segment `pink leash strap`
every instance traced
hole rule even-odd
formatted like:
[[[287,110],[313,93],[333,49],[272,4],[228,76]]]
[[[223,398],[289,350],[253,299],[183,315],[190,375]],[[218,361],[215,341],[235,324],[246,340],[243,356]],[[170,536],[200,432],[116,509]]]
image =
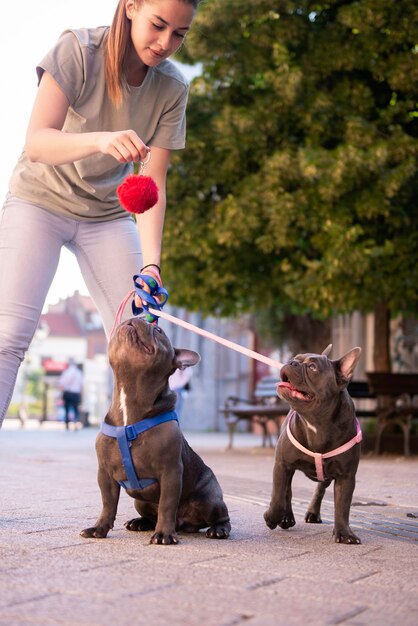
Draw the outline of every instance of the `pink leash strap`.
[[[179,319],[163,311],[158,311],[149,307],[150,313],[200,335],[206,338],[210,339],[238,352],[239,352],[249,357],[264,363],[272,367],[280,370],[283,364],[268,357],[260,354],[250,349],[244,347],[229,340],[220,337],[208,331],[202,329],[188,322]]]
[[[287,423],[286,431],[290,440],[294,446],[307,455],[314,458],[317,478],[321,482],[325,480],[324,476],[323,459],[329,458],[343,453],[362,441],[362,433],[360,423],[356,417],[356,427],[357,431],[355,437],[341,446],[327,453],[317,453],[311,451],[298,442],[291,432],[290,427],[291,418],[296,414],[292,412]]]
[[[248,357],[255,359],[273,368],[280,370],[283,364],[268,357],[260,354],[250,349],[244,347],[229,340],[224,339],[208,331],[202,329],[188,322],[186,322],[161,310],[154,309],[150,306],[147,310],[152,314],[184,328],[202,336],[243,354]],[[123,312],[127,303],[135,293],[135,290],[131,290],[126,296],[119,306],[110,335],[111,339],[117,326],[121,323]]]
[[[117,326],[121,323],[122,319],[123,312],[125,308],[127,303],[135,293],[135,290],[131,290],[121,302],[117,311],[109,339],[111,339],[114,333]]]

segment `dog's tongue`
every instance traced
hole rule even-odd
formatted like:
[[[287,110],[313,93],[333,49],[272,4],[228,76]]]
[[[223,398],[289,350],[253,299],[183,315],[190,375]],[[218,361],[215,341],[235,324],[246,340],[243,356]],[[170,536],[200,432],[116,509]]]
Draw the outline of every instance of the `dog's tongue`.
[[[295,387],[294,387],[288,382],[283,382],[281,381],[277,383],[276,388],[278,392],[279,390],[279,389],[284,387],[287,388],[292,391],[297,391]]]
[[[308,399],[307,398],[307,394],[305,394],[296,389],[295,387],[288,382],[278,382],[276,386],[277,392],[279,393],[280,388],[287,388],[290,392],[294,398],[298,398],[304,400]]]

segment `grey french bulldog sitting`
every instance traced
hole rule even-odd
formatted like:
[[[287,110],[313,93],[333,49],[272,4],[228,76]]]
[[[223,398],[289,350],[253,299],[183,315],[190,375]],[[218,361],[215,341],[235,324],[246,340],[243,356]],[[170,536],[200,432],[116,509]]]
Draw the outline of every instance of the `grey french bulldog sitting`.
[[[155,530],[149,542],[155,544],[178,544],[177,531],[194,532],[207,528],[206,537],[218,539],[228,538],[231,528],[228,511],[223,499],[222,491],[213,472],[190,447],[183,436],[174,410],[176,394],[169,389],[168,378],[177,369],[192,366],[200,362],[200,356],[194,351],[173,348],[164,331],[140,318],[134,318],[119,325],[109,344],[109,358],[114,374],[114,390],[112,403],[96,441],[96,449],[98,460],[98,481],[102,496],[103,508],[95,525],[82,531],[81,536],[87,538],[104,538],[113,527],[122,485],[133,499],[135,507],[140,516],[127,522],[126,529],[133,531]]]
[[[334,479],[334,538],[336,543],[361,544],[360,540],[349,527],[349,514],[360,455],[361,430],[355,414],[354,404],[346,388],[361,354],[361,348],[355,347],[338,360],[331,360],[327,357],[332,347],[331,345],[321,354],[300,354],[283,366],[280,373],[281,379],[277,386],[278,395],[289,404],[291,408],[277,442],[273,480],[273,490],[270,505],[264,516],[267,526],[273,529],[277,526],[286,529],[295,525],[291,501],[291,483],[295,470],[300,470],[318,484],[304,520],[309,523],[321,523],[320,506],[326,489]]]

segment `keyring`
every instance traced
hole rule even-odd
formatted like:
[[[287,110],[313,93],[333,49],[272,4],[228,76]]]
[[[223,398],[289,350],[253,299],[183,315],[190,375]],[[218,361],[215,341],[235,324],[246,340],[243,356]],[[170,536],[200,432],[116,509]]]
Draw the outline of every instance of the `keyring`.
[[[151,158],[151,151],[149,151],[144,161],[141,160],[139,163],[140,163],[140,175],[143,175],[145,171],[146,167],[146,166],[149,162]]]

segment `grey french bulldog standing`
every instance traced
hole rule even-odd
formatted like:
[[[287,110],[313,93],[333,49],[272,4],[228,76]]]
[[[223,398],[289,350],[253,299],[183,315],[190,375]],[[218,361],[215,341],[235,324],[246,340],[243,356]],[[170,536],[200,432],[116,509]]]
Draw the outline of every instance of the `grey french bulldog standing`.
[[[328,347],[322,354],[300,354],[283,366],[280,373],[281,379],[277,386],[278,395],[291,406],[277,444],[273,480],[273,490],[270,505],[264,516],[267,525],[273,530],[277,526],[286,529],[295,525],[291,501],[291,483],[295,470],[301,470],[312,480],[319,481],[305,517],[307,523],[321,523],[320,506],[326,489],[334,479],[334,538],[336,543],[361,544],[360,540],[349,527],[349,514],[360,455],[361,430],[355,414],[354,404],[346,388],[361,354],[361,348],[355,347],[338,360],[329,360],[328,355],[332,346]]]
[[[228,538],[231,528],[228,511],[223,499],[222,492],[214,473],[190,447],[181,432],[174,410],[176,394],[169,389],[168,378],[176,369],[192,366],[199,362],[200,357],[195,351],[174,349],[164,331],[140,318],[134,318],[119,325],[109,345],[109,358],[114,374],[114,391],[112,403],[96,441],[98,464],[98,480],[104,507],[95,525],[82,531],[82,537],[105,538],[112,527],[116,516],[121,484],[134,499],[134,505],[140,516],[125,523],[126,529],[134,531],[154,530],[150,542],[156,544],[178,544],[177,531],[194,532],[207,527],[206,536],[219,539]]]

